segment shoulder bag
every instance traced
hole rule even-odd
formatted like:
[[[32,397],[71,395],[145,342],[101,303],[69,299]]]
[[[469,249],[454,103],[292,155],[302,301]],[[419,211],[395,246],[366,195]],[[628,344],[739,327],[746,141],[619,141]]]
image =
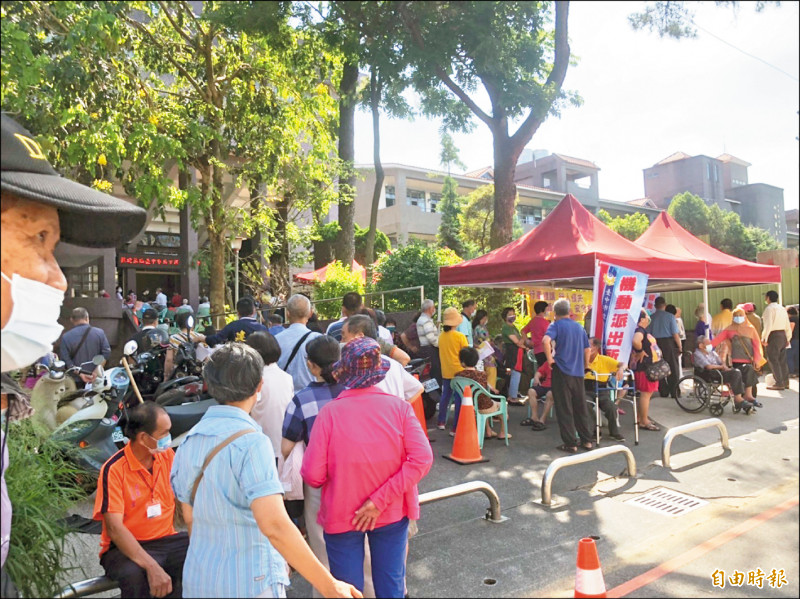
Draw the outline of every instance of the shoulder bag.
[[[291,364],[303,343],[313,331],[309,331],[304,335],[303,335],[294,347],[289,357],[287,362],[283,368],[283,370],[288,372],[289,365]]]
[[[201,481],[203,479],[204,473],[209,464],[216,455],[224,448],[238,438],[247,434],[256,432],[255,429],[243,429],[232,435],[218,445],[209,453],[204,462],[200,472],[197,477],[192,487],[189,504],[193,506],[198,488]]]

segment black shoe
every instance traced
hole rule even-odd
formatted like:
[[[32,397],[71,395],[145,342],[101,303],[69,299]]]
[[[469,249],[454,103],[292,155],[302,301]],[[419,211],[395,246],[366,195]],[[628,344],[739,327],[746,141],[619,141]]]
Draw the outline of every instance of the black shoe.
[[[757,408],[762,408],[763,406],[764,405],[760,402],[756,400],[745,400],[747,401]]]
[[[619,442],[625,442],[625,438],[620,434],[616,434],[618,435],[610,435],[610,439],[611,438]]]

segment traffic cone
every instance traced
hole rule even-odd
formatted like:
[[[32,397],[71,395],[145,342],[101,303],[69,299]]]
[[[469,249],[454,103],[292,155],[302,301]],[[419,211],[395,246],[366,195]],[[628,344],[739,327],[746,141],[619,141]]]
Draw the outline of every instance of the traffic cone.
[[[592,538],[584,538],[579,541],[577,557],[577,564],[574,597],[591,598],[605,598],[607,595],[595,542]]]
[[[410,402],[416,416],[419,421],[423,431],[430,442],[427,432],[427,425],[424,412],[424,407],[422,397],[422,392],[419,392]]]
[[[490,461],[482,457],[478,443],[476,418],[474,410],[471,387],[467,385],[464,389],[452,453],[443,457],[462,465]]]

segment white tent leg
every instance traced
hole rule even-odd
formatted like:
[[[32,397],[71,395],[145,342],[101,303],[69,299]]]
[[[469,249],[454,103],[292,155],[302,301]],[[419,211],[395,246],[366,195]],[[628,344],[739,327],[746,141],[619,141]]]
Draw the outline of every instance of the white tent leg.
[[[778,300],[778,304],[782,306],[783,306],[782,291],[782,284],[783,283],[779,282],[775,284],[777,285]]]
[[[438,301],[438,321],[441,322],[442,312],[442,286],[439,286]]]
[[[704,306],[706,317],[706,322],[710,328],[711,322],[711,316],[708,295],[708,282],[705,278],[703,281],[703,298]]]

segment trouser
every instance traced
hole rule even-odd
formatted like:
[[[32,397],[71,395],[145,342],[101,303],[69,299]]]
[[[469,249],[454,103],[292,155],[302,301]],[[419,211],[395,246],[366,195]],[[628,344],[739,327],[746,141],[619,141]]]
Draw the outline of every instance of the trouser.
[[[524,352],[523,357],[522,371],[520,378],[520,382],[518,386],[518,390],[522,389],[522,394],[525,395],[530,386],[531,381],[535,375],[539,365],[528,358],[528,352]]]
[[[304,483],[304,518],[306,523],[307,541],[314,554],[327,570],[329,567],[328,555],[322,526],[317,522],[317,518],[321,503],[321,488],[314,488]],[[365,598],[372,598],[376,597],[372,579],[369,548],[367,545],[363,562],[364,580],[363,593]],[[312,597],[319,598],[324,596],[312,587]]]
[[[680,354],[675,340],[671,337],[657,339],[658,346],[661,350],[663,359],[669,364],[671,371],[669,376],[659,381],[659,392],[662,397],[674,396],[680,374]]]
[[[798,362],[800,359],[800,343],[796,340],[791,343],[791,346],[786,351],[787,369],[789,374],[797,376],[799,367]]]
[[[742,380],[744,387],[755,387],[758,383],[758,375],[753,367],[750,363],[736,362],[732,362],[733,367],[742,373]]]
[[[729,386],[734,395],[743,395],[744,393],[743,373],[739,369],[732,368],[731,370],[723,371],[704,371],[701,376],[705,380],[712,382],[719,382],[719,375],[721,375],[723,383]]]
[[[590,443],[592,439],[591,423],[585,398],[583,377],[571,376],[562,372],[558,366],[554,365],[552,371],[552,391],[561,438],[564,444],[571,446],[576,445],[576,437],[580,438],[581,443]]]
[[[442,380],[441,365],[438,348],[430,345],[420,347],[419,356],[423,358],[427,358],[430,360],[431,368],[431,377],[437,380],[441,386]]]
[[[376,596],[382,598],[400,598],[404,596],[405,565],[409,518],[404,517],[400,521],[365,532],[353,531],[335,534],[324,533],[331,575],[360,589],[364,589],[364,537],[368,540],[371,553],[372,572]]]
[[[607,420],[610,435],[615,436],[620,434],[620,429],[617,406],[610,398],[610,391],[599,391],[597,401],[599,409],[603,413]],[[584,389],[587,395],[587,399],[593,402],[595,401],[595,394],[594,381],[585,381],[584,385]]]
[[[172,592],[166,597],[182,598],[182,575],[184,563],[189,544],[189,538],[187,532],[180,532],[176,534],[149,541],[141,541],[140,545],[165,571],[172,579]],[[122,599],[151,597],[149,584],[146,571],[123,554],[121,550],[112,544],[109,550],[101,556],[100,562],[107,576],[119,584]]]
[[[457,427],[461,404],[461,396],[453,390],[451,386],[451,379],[442,378],[442,393],[440,399],[438,420],[438,424],[445,425],[447,419],[449,402],[452,395],[453,396],[455,405],[453,425],[452,430],[455,431]]]
[[[509,382],[507,389],[507,397],[511,399],[516,399],[519,394],[519,388],[521,377],[521,372],[515,370],[511,370]]]
[[[11,578],[9,577],[5,567],[0,570],[0,596],[4,599],[15,599],[19,597],[19,592]]]
[[[771,370],[775,379],[775,386],[781,386],[788,387],[789,383],[788,368],[786,360],[786,351],[787,339],[785,331],[772,331],[769,335],[767,341],[766,356]]]

